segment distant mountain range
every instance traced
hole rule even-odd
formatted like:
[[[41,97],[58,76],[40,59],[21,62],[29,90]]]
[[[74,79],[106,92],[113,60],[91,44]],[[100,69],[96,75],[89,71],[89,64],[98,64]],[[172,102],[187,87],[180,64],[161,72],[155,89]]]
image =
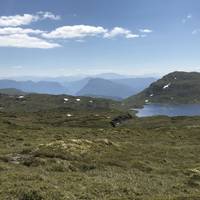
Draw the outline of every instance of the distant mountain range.
[[[20,81],[31,81],[29,80],[36,82],[42,81],[53,82],[57,82],[62,84],[65,83],[69,82],[78,81],[87,78],[99,78],[111,80],[116,79],[122,79],[137,78],[141,78],[156,77],[157,80],[158,78],[158,76],[153,74],[151,75],[136,76],[132,75],[123,75],[115,73],[103,73],[101,74],[91,75],[83,74],[77,75],[52,77],[44,76],[20,76],[4,77],[0,77],[0,79],[4,79]]]
[[[0,80],[0,89],[4,89],[13,88],[20,90],[24,92],[36,93],[51,94],[65,94],[67,93],[67,89],[65,87],[58,83],[54,82],[50,82],[42,81],[38,82],[28,81],[23,81],[5,80]]]
[[[200,73],[194,72],[173,72],[156,81],[155,78],[131,78],[111,79],[95,78],[87,77],[79,80],[73,81],[69,81],[60,83],[56,82],[42,81],[37,82],[29,81],[0,80],[0,93],[2,94],[17,95],[21,95],[25,93],[23,92],[30,93],[57,94],[66,94],[78,96],[98,97],[119,100],[124,99],[124,104],[130,107],[135,107],[142,106],[145,104],[156,103],[173,104],[177,104],[200,103]]]
[[[152,103],[176,104],[179,104],[200,103],[200,73],[194,72],[174,72],[165,76],[157,81],[153,83],[147,88],[140,93],[136,95],[132,96],[125,100],[125,103],[134,106],[142,105]]]
[[[113,82],[109,80],[98,78],[93,78],[95,79],[90,79],[86,85],[76,94],[80,96],[85,96],[102,97],[106,97],[116,99],[121,98],[125,98],[131,95],[133,91],[129,86]]]
[[[36,78],[30,77],[21,77],[16,80],[12,80],[6,79],[0,80],[0,89],[5,89],[14,88],[21,91],[29,93],[33,93],[54,94],[54,95],[61,94],[78,95],[85,96],[100,97],[114,99],[121,99],[126,98],[139,92],[140,92],[147,87],[157,79],[153,78],[148,78],[150,77],[142,78],[128,78],[129,76],[122,75],[109,73],[110,74],[101,74],[90,77],[90,76],[78,79],[77,77],[66,77],[50,78],[44,77],[44,80],[40,80]],[[27,78],[32,78],[33,80],[24,80]]]

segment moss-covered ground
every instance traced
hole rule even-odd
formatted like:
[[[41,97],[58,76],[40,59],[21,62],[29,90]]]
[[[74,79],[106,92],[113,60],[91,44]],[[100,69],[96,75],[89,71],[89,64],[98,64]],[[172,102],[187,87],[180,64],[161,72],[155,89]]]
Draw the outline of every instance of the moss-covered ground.
[[[172,118],[166,117],[136,118],[124,123],[116,128],[112,128],[109,123],[112,118],[121,113],[113,110],[67,110],[67,108],[57,108],[47,110],[28,112],[12,111],[8,110],[0,112],[0,199],[5,200],[117,200],[200,200],[200,117],[178,117]]]

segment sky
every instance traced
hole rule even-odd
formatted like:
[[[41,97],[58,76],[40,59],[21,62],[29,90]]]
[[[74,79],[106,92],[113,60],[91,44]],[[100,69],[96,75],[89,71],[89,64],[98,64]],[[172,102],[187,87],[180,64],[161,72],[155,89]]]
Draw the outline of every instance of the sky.
[[[198,0],[87,0],[1,0],[0,13],[0,77],[17,76],[65,76],[83,74],[116,73],[134,75],[163,74],[175,71],[200,71],[200,1]]]

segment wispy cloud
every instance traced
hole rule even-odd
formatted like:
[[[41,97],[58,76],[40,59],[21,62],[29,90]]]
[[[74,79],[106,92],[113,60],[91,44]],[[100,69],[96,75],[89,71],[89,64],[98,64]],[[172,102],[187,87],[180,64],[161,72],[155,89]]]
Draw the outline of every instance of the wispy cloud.
[[[60,20],[61,18],[61,16],[57,15],[56,15],[50,12],[45,12],[41,11],[37,13],[37,17],[38,16],[40,20],[48,19],[55,20]]]
[[[200,29],[196,29],[192,31],[192,34],[195,35],[200,33]]]
[[[140,29],[139,31],[142,33],[152,33],[154,31],[150,29]]]
[[[136,38],[141,37],[137,34],[135,34],[131,31],[127,29],[125,29],[121,27],[117,27],[113,28],[111,31],[107,31],[104,35],[105,38],[113,38],[119,36],[123,36],[128,39],[132,38]]]
[[[4,26],[3,27],[7,26],[18,27],[16,26],[28,25],[34,22],[41,20],[48,19],[55,20],[59,20],[60,18],[60,16],[52,14],[51,12],[44,12],[40,11],[34,15],[30,14],[19,15],[9,16],[1,16],[0,19],[0,26]]]
[[[4,35],[19,34],[40,34],[45,32],[40,30],[35,29],[37,30],[31,29],[25,29],[18,27],[3,27],[5,28],[0,28],[0,35]]]
[[[187,16],[182,19],[182,23],[184,24],[188,21],[192,19],[194,17],[190,14],[187,15]]]

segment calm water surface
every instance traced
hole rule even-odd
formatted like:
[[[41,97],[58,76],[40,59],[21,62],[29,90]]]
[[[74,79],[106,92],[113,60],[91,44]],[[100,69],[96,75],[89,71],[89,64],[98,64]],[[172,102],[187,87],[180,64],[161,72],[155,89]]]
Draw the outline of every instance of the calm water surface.
[[[145,105],[144,108],[140,109],[134,109],[138,111],[137,116],[140,117],[154,116],[158,115],[175,116],[200,116],[200,104],[196,104],[178,105],[170,105],[152,104],[148,104],[150,105]]]

